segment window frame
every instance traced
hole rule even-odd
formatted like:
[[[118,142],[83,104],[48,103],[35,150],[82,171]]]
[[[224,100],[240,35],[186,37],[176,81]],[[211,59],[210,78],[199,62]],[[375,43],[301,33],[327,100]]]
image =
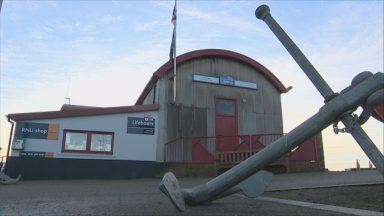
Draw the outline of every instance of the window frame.
[[[62,148],[61,152],[64,153],[74,153],[93,154],[113,155],[114,143],[114,132],[98,131],[79,130],[65,129],[64,128],[63,133]],[[65,146],[66,136],[68,132],[71,133],[84,133],[87,135],[86,148],[85,150],[71,150],[65,149]],[[91,151],[91,140],[92,134],[99,134],[110,135],[112,136],[111,141],[111,151]]]
[[[238,115],[237,110],[237,99],[235,98],[224,97],[220,97],[216,96],[215,99],[215,115],[219,116],[236,117],[236,119]],[[226,114],[219,112],[219,102],[220,100],[231,101],[233,102],[234,106],[234,113],[232,114]]]

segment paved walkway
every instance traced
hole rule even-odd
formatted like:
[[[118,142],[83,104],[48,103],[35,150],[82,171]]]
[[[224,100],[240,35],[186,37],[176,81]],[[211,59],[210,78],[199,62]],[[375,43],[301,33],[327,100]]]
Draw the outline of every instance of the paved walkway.
[[[46,181],[21,181],[15,185],[0,185],[0,215],[79,215],[194,215],[267,215],[293,215],[297,216],[304,215],[322,215],[326,216],[347,215],[344,213],[303,207],[262,200],[249,199],[237,196],[231,196],[216,201],[211,204],[195,206],[189,206],[185,212],[181,213],[177,212],[168,199],[158,189],[159,179],[135,179],[131,180],[68,180]],[[308,173],[276,175],[268,190],[288,189],[300,187],[309,187],[354,184],[383,182],[383,178],[376,171],[366,171],[362,172],[340,172]],[[180,179],[181,185],[186,188],[205,182],[210,179]]]
[[[323,172],[301,173],[292,173],[288,174],[274,175],[273,179],[270,185],[267,189],[267,191],[285,190],[294,189],[311,188],[326,187],[339,186],[373,184],[384,183],[384,179],[378,171],[372,170],[366,171],[360,171],[338,172]]]
[[[68,180],[46,181],[21,181],[15,185],[0,185],[0,215],[3,216],[41,216],[98,215],[124,216],[128,215],[137,216],[159,215],[202,216],[206,215],[225,216],[257,215],[270,216],[282,215],[303,216],[311,215],[322,216],[333,216],[338,215],[343,216],[345,214],[290,205],[285,205],[267,201],[262,201],[235,196],[226,197],[209,204],[194,206],[188,206],[185,212],[181,213],[176,210],[167,197],[160,192],[158,188],[159,179],[136,179],[134,180]],[[193,179],[189,179],[190,183],[193,183]]]
[[[384,216],[384,212],[380,212],[367,210],[350,208],[331,205],[327,205],[323,204],[306,202],[291,200],[282,199],[269,197],[264,197],[262,196],[254,199],[261,201],[266,201],[270,202],[283,204],[287,205],[298,206],[306,208],[316,209],[334,212],[348,214],[348,215],[365,216]]]

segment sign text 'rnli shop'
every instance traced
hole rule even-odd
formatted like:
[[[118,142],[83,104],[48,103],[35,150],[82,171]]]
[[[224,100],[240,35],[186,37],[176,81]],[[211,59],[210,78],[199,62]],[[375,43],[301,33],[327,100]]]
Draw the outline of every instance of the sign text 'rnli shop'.
[[[15,137],[18,138],[42,139],[56,140],[58,139],[58,135],[59,125],[57,124],[34,123],[32,122],[18,122],[16,126]]]

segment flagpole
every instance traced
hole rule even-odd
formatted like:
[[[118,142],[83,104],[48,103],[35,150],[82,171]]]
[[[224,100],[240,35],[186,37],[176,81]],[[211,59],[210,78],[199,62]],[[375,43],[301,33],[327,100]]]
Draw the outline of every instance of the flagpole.
[[[173,102],[174,103],[176,104],[176,80],[177,82],[176,76],[176,72],[177,70],[176,65],[177,65],[176,58],[177,54],[176,53],[176,42],[177,18],[177,0],[175,0],[175,7],[174,5],[176,12],[176,19],[174,25],[174,50],[173,55],[174,55],[173,70]]]

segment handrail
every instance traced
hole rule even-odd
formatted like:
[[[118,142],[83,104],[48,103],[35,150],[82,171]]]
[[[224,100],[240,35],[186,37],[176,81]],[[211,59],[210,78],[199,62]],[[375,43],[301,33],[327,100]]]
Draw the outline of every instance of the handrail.
[[[282,136],[286,134],[287,133],[267,133],[265,134],[252,134],[236,135],[226,136],[228,135],[210,136],[183,136],[177,137],[165,143],[166,144],[173,142],[177,140],[184,139],[190,139],[207,138],[229,138],[245,136],[257,136],[274,135],[282,135]]]
[[[253,134],[229,136],[208,136],[186,137],[178,137],[171,140],[164,144],[164,168],[170,163],[220,163],[238,163],[246,159],[270,144],[277,139],[285,135],[282,133],[270,133],[266,134]],[[296,161],[310,161],[317,160],[316,139],[312,138],[304,142],[304,143],[301,147],[285,155],[281,160],[286,159]],[[217,143],[221,143],[234,143],[229,147],[221,150],[217,149]],[[305,151],[310,151],[308,155]]]

